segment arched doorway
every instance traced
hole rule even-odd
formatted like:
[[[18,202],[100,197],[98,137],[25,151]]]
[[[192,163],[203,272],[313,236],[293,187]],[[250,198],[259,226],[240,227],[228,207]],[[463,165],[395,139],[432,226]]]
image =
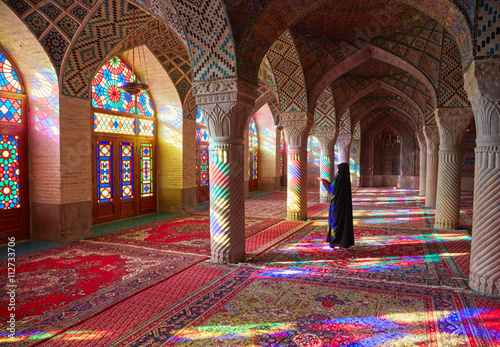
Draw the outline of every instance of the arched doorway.
[[[153,103],[147,91],[141,92],[134,96],[121,91],[118,86],[122,83],[138,80],[123,57],[116,56],[101,67],[94,78],[92,85],[93,141],[93,223],[99,223],[143,214],[156,212],[157,208],[156,187],[156,131],[156,121]]]
[[[29,239],[28,218],[29,214],[28,191],[28,174],[27,155],[26,106],[27,100],[23,83],[17,69],[5,51],[0,46],[0,171],[0,243],[7,242],[8,238],[13,237],[17,240]]]

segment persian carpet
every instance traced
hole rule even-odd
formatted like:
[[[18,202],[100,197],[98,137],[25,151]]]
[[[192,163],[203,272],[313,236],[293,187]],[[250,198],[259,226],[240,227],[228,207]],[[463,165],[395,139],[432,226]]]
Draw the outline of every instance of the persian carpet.
[[[98,315],[91,318],[52,338],[44,344],[52,347],[75,346],[75,341],[78,341],[78,347],[106,347],[110,345],[117,339],[126,336],[129,332],[142,327],[144,323],[152,319],[164,311],[175,307],[176,303],[188,296],[198,292],[202,288],[234,271],[234,267],[222,265],[218,265],[204,262],[197,264],[166,280],[133,296],[129,299],[112,307]]]
[[[363,227],[370,227],[383,228],[387,227],[408,228],[426,228],[428,225],[428,221],[427,217],[432,211],[420,208],[414,209],[409,209],[389,208],[385,209],[375,208],[359,208],[353,205],[353,210],[354,226]]]
[[[301,230],[289,238],[249,261],[250,264],[283,273],[304,273],[311,276],[319,276],[327,274],[339,276],[352,276],[379,281],[407,283],[430,286],[445,286],[455,288],[469,288],[463,279],[452,278],[452,274],[446,265],[434,240],[430,230],[410,229],[402,229],[354,228],[355,245],[345,251],[332,250],[325,241],[326,235],[326,227],[322,225],[311,225]]]
[[[177,273],[208,258],[199,256],[176,255],[163,252],[83,242],[78,242],[18,257],[16,261],[17,272],[16,277],[16,329],[20,338],[18,345],[23,346],[33,342],[28,339],[35,331],[38,335],[38,339],[43,339],[100,312],[108,307]],[[0,305],[6,308],[8,298],[2,294]],[[1,324],[5,324],[7,312],[2,311]],[[2,273],[6,273],[6,262],[2,261]]]
[[[445,347],[468,346],[493,347],[498,338],[494,330],[499,324],[488,322],[489,312],[477,316],[481,303],[465,298],[462,294],[449,290],[336,278],[325,278],[276,274],[271,271],[260,271],[240,269],[206,287],[194,295],[185,299],[176,307],[159,314],[146,325],[115,341],[111,346],[293,346],[301,347],[308,346],[441,346]]]
[[[470,271],[471,236],[467,231],[463,230],[432,230],[433,237],[438,245],[441,253],[443,257],[454,276],[468,278]]]
[[[272,246],[288,237],[299,230],[303,228],[309,224],[308,222],[292,221],[283,221],[251,237],[246,240],[246,252],[252,255],[260,254],[261,253]]]
[[[210,255],[210,217],[208,213],[194,213],[189,215],[177,217],[113,233],[92,239],[93,242],[132,245],[139,247],[172,251],[184,253],[190,253]],[[251,236],[281,221],[276,219],[268,219],[253,217],[247,217],[245,220],[245,228],[246,237]]]

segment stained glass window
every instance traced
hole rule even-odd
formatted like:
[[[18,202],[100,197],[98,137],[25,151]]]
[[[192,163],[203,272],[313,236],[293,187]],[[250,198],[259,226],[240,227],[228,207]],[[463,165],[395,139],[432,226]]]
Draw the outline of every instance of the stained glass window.
[[[133,135],[135,134],[136,122],[134,118],[124,117],[113,115],[97,113],[94,113],[94,131],[97,132],[111,133],[120,134]]]
[[[21,94],[22,92],[21,86],[20,79],[18,75],[13,67],[11,62],[10,62],[2,51],[0,51],[0,90],[10,92],[17,93]]]
[[[148,197],[153,195],[153,148],[152,144],[146,144],[142,143],[141,146],[141,197]]]
[[[199,107],[197,110],[196,120],[196,124],[201,126],[206,127],[206,122],[205,118],[204,113]]]
[[[316,136],[310,136],[308,140],[308,174],[315,175],[319,175],[320,173],[320,157],[321,159],[320,152],[320,145],[318,140]]]
[[[200,185],[203,186],[207,186],[209,183],[209,157],[208,148],[201,148],[200,155]]]
[[[285,145],[284,138],[284,132],[285,131],[281,130],[280,143],[280,177],[283,177],[284,165],[284,149]]]
[[[201,141],[208,142],[209,140],[208,130],[207,129],[197,128],[196,131],[196,139],[197,141]]]
[[[124,200],[132,199],[134,196],[134,157],[134,150],[133,143],[128,143],[122,142],[120,145],[120,185],[121,199]]]
[[[258,154],[258,147],[259,143],[258,140],[258,136],[256,124],[253,116],[249,124],[249,170],[248,175],[249,173],[249,180],[254,179],[254,180],[258,178],[257,172]]]
[[[151,120],[139,119],[139,135],[144,136],[154,136],[154,121]]]
[[[19,136],[14,136],[5,135],[0,137],[0,151],[1,155],[0,159],[1,163],[0,168],[0,209],[6,210],[7,209],[20,208],[20,196],[19,192],[20,188],[19,171]]]
[[[98,202],[100,203],[109,202],[113,201],[113,143],[109,141],[97,141],[97,186]]]
[[[153,104],[147,91],[141,92],[134,96],[124,92],[118,88],[121,84],[132,82],[138,80],[133,74],[131,70],[122,58],[116,56],[107,62],[97,73],[92,82],[92,107],[108,110],[135,114],[147,116],[154,116]]]
[[[23,101],[9,98],[0,98],[0,122],[17,123],[22,123],[22,102]]]

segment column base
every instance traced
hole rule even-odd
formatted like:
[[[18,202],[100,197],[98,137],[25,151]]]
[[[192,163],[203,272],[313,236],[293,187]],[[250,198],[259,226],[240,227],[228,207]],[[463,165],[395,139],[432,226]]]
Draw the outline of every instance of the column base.
[[[233,264],[245,262],[246,258],[246,254],[245,253],[241,254],[224,254],[220,253],[214,254],[212,253],[210,261],[214,263],[220,264],[224,264],[231,263]]]
[[[489,294],[493,294],[497,295],[500,294],[500,279],[495,282],[491,279],[481,276],[477,274],[471,273],[469,280],[469,286],[474,290],[484,293]]]
[[[454,222],[450,221],[436,220],[434,226],[435,229],[450,230],[455,230],[459,229],[459,223]]]
[[[287,220],[294,221],[302,221],[307,220],[307,209],[305,213],[287,211]]]

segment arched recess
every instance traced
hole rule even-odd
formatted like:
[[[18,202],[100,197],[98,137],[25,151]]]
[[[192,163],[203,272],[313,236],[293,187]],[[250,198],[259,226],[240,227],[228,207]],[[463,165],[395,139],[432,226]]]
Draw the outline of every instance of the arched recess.
[[[431,95],[434,107],[437,107],[437,101],[436,86],[418,69],[398,56],[372,44],[368,44],[357,51],[347,58],[336,65],[323,76],[309,91],[309,99],[311,104],[315,103],[321,93],[325,87],[330,85],[336,80],[362,64],[372,58],[394,65],[416,77],[420,82],[424,84]]]
[[[249,192],[257,191],[259,188],[259,174],[260,166],[259,162],[260,157],[259,144],[259,131],[256,122],[253,116],[249,122],[248,153],[248,166]]]
[[[81,223],[84,225],[74,225],[73,231],[65,236],[61,235],[61,230],[72,223],[63,219],[58,211],[66,212],[66,206],[62,201],[68,201],[61,190],[61,172],[59,110],[59,83],[57,75],[51,60],[39,42],[23,23],[10,9],[4,2],[0,2],[0,44],[13,61],[23,79],[28,104],[27,115],[28,126],[27,131],[28,137],[29,183],[30,227],[32,239],[62,242],[77,238],[81,235],[89,236],[90,228],[90,219]]]
[[[392,176],[387,180],[388,186],[404,188],[415,188],[418,184],[418,180],[415,175],[416,159],[416,146],[414,133],[409,125],[404,122],[401,118],[382,109],[378,109],[379,112],[373,111],[364,115],[364,119],[361,120],[361,180],[362,186],[369,186],[380,185],[381,181],[375,182],[374,179],[372,150],[375,135],[385,128],[389,127],[399,134],[401,138],[402,153],[401,158],[401,171],[399,177]]]
[[[392,109],[397,112],[401,116],[405,116],[402,117],[404,122],[410,125],[410,126],[415,134],[418,130],[418,124],[413,118],[413,117],[404,110],[393,103],[392,103],[387,100],[381,100],[364,111],[360,114],[355,117],[352,117],[351,119],[353,123],[357,123],[361,119],[363,119],[364,115],[368,114],[375,110],[383,108],[388,109]]]
[[[280,149],[280,130],[276,128],[274,119],[271,108],[268,104],[265,104],[254,113],[253,118],[256,122],[259,133],[259,171],[258,190],[265,191],[270,191],[279,190],[280,186],[280,170],[281,166]]]
[[[319,188],[319,182],[316,177],[320,177],[321,147],[318,138],[314,135],[310,135],[308,139],[307,147],[308,155],[308,162],[307,166],[308,172],[308,187],[312,187]]]
[[[286,3],[286,5],[279,1],[267,1],[263,7],[259,3],[251,2],[228,8],[229,15],[238,46],[237,53],[239,74],[249,80],[256,80],[257,70],[256,62],[260,62],[267,50],[281,33],[298,21],[323,5],[331,3],[331,0],[325,0],[317,2],[309,2],[306,6],[302,3],[292,4]],[[441,0],[437,2],[424,2],[416,0],[405,0],[401,2],[414,8],[443,24],[453,35],[460,48],[463,63],[466,67],[473,59],[473,35],[471,31],[471,23],[454,1],[450,0]],[[391,15],[390,7],[383,6],[385,12]]]

